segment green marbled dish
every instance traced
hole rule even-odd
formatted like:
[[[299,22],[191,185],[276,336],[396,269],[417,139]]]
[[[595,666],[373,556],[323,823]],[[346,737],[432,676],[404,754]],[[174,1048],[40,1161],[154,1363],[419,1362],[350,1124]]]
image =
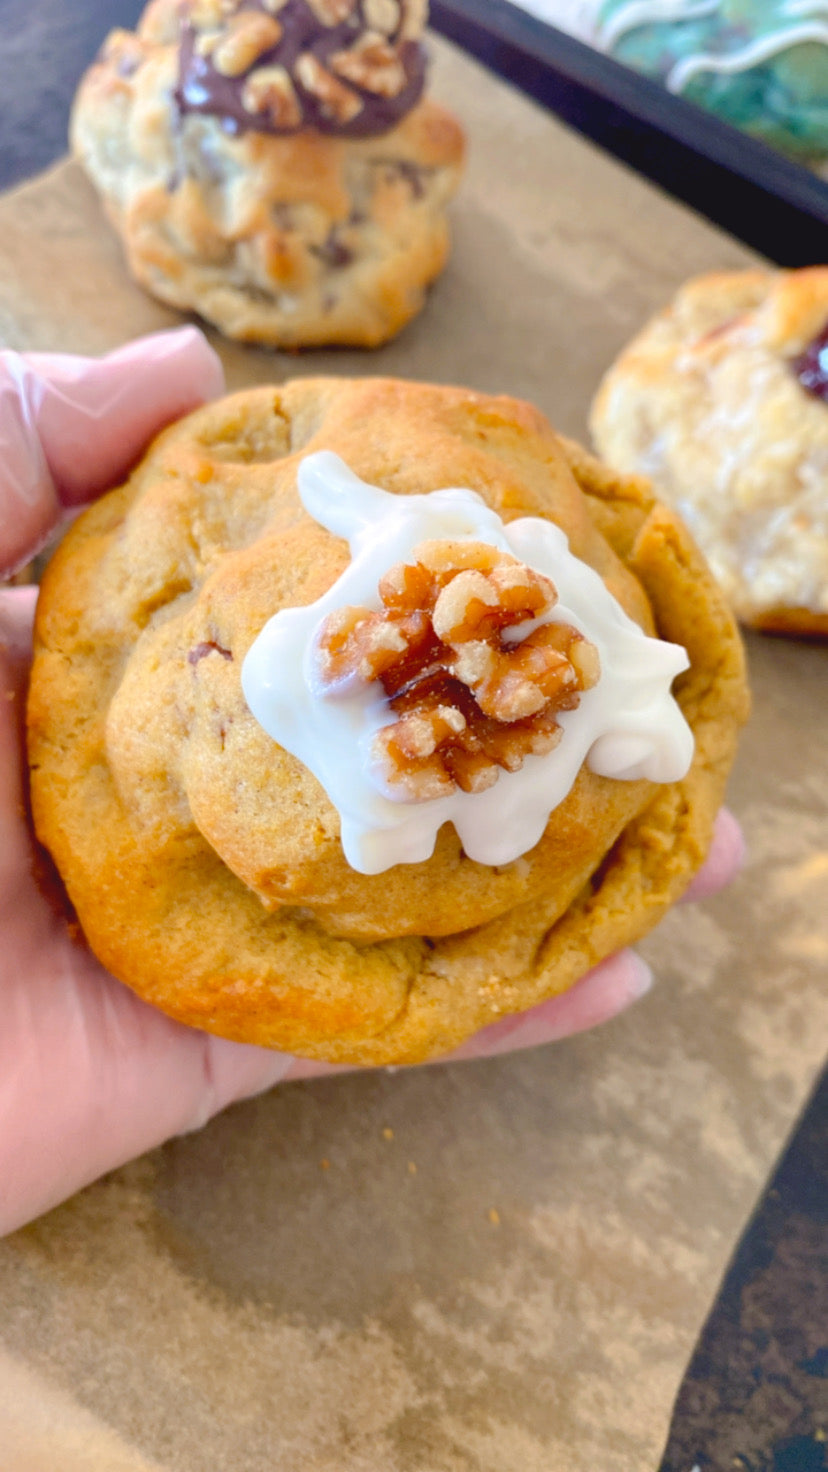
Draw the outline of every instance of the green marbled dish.
[[[828,4],[810,14],[786,14],[781,0],[721,0],[713,13],[694,17],[646,21],[603,43],[600,29],[610,24],[627,0],[605,0],[598,13],[599,44],[620,62],[655,79],[738,128],[788,154],[808,161],[828,156]],[[732,74],[709,70],[696,71],[681,87],[671,86],[671,76],[677,64],[699,54],[730,59],[758,41],[806,25],[822,28],[826,40],[801,40]]]

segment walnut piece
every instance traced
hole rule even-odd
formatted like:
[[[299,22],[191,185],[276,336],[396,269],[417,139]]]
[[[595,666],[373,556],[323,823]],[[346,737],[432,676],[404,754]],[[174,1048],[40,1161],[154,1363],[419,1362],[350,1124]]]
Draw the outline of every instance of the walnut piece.
[[[257,68],[247,78],[242,95],[242,106],[251,113],[266,117],[269,122],[281,129],[299,128],[302,120],[302,111],[288,72],[281,66],[273,65]]]
[[[382,35],[374,32],[367,32],[349,49],[337,52],[330,58],[330,65],[337,74],[353,84],[376,95],[391,98],[398,96],[406,84],[406,73],[398,52]]]
[[[126,30],[116,29],[109,34],[101,50],[101,59],[106,61],[124,81],[130,78],[140,67],[147,55],[147,47],[140,37]]]
[[[339,123],[349,123],[362,109],[362,101],[352,90],[339,81],[310,52],[305,52],[298,59],[295,66],[295,74],[302,87],[316,97],[323,111]]]
[[[403,17],[398,40],[419,40],[424,32],[428,17],[428,0],[402,0],[403,12]]]
[[[403,800],[422,802],[454,791],[481,792],[494,784],[501,770],[517,771],[528,754],[546,754],[562,739],[557,713],[577,707],[582,692],[595,685],[601,673],[597,648],[567,623],[542,620],[554,610],[558,594],[551,580],[495,548],[479,542],[428,541],[414,549],[413,562],[394,565],[379,582],[380,611],[343,607],[322,621],[316,645],[316,672],[322,690],[333,695],[379,680],[397,719],[377,732],[372,756],[388,789]],[[535,624],[523,639],[517,637],[521,624]]]
[[[386,36],[392,36],[396,31],[400,23],[400,8],[398,0],[363,0],[363,13],[366,25],[370,30],[378,32]]]
[[[191,0],[189,8],[188,19],[196,30],[212,29],[221,26],[225,19],[237,9],[237,0]]]
[[[212,50],[212,60],[217,72],[228,77],[239,77],[252,68],[260,57],[277,45],[282,35],[282,27],[277,20],[260,12],[241,12],[231,19],[226,32]]]
[[[327,27],[335,26],[348,19],[356,8],[356,0],[308,0],[309,6],[318,20]]]

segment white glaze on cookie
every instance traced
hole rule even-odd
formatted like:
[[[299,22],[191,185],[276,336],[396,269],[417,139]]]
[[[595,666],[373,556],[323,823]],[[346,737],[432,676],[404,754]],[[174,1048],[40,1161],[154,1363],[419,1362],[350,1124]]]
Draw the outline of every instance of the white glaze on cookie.
[[[326,530],[349,541],[352,562],[331,589],[311,606],[282,610],[266,624],[245,658],[241,683],[251,712],[270,736],[314,773],[340,814],[343,851],[350,866],[362,874],[377,874],[399,863],[424,862],[431,854],[441,825],[452,822],[469,857],[489,865],[506,865],[535,847],[550,815],[570,791],[585,760],[595,774],[622,780],[678,781],[686,775],[693,755],[693,736],[669,690],[675,677],[689,665],[684,648],[648,637],[625,613],[596,572],[569,552],[566,535],[552,521],[526,517],[506,525],[472,490],[448,489],[417,496],[396,496],[360,481],[336,455],[322,451],[305,459],[299,470],[299,492],[306,509]],[[561,600],[547,617],[572,625],[599,648],[602,674],[596,686],[582,695],[577,709],[559,714],[564,734],[559,746],[545,757],[529,756],[519,772],[503,773],[494,787],[471,796],[458,790],[448,796],[412,805],[393,801],[376,786],[370,754],[373,735],[394,716],[380,687],[365,684],[342,694],[322,693],[315,672],[315,639],[323,618],[344,605],[379,608],[378,581],[391,566],[408,558],[421,541],[443,539],[485,541],[554,580]]]
[[[693,52],[677,60],[665,78],[665,87],[676,95],[682,93],[693,78],[701,74],[736,75],[745,72],[796,46],[808,43],[828,45],[828,0],[782,0],[772,29],[731,50]],[[627,34],[643,26],[662,24],[677,24],[715,15],[720,18],[723,32],[727,29],[721,0],[628,0],[598,24],[594,38],[595,47],[610,53]]]
[[[777,30],[753,40],[743,47],[728,54],[694,53],[678,61],[668,74],[665,84],[668,90],[676,94],[682,93],[693,78],[700,74],[734,75],[745,72],[796,46],[811,43],[828,46],[828,22],[817,19],[782,26]],[[828,14],[828,7],[816,5],[800,6],[782,4],[780,15],[811,14],[818,16]]]

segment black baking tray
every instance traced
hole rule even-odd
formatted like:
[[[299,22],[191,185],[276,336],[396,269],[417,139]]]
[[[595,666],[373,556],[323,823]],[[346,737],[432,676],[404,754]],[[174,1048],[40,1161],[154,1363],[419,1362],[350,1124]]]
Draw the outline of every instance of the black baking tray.
[[[690,102],[505,0],[430,0],[431,27],[475,56],[489,69],[513,83],[600,146],[775,263],[790,267],[828,263],[828,182],[764,144],[753,139]]]

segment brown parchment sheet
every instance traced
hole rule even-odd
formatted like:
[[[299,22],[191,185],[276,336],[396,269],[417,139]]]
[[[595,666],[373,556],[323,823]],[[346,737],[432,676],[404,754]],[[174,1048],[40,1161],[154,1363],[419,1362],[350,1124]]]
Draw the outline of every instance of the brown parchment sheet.
[[[0,1246],[0,1472],[648,1472],[657,1468],[674,1396],[729,1254],[812,1083],[825,1047],[828,886],[828,777],[823,756],[825,649],[758,637],[749,641],[755,704],[730,793],[751,845],[746,872],[725,896],[672,914],[642,949],[657,971],[655,990],[626,1016],[595,1032],[549,1048],[481,1063],[343,1076],[279,1089],[112,1175]],[[434,91],[462,115],[470,136],[470,170],[454,213],[455,254],[421,318],[384,351],[286,357],[219,343],[231,387],[307,373],[393,373],[516,393],[537,402],[563,431],[584,437],[586,408],[603,369],[635,328],[690,273],[749,261],[742,248],[608,159],[447,45],[435,42]],[[97,353],[177,319],[132,286],[91,191],[73,165],[65,165],[0,202],[0,335],[7,346]]]

